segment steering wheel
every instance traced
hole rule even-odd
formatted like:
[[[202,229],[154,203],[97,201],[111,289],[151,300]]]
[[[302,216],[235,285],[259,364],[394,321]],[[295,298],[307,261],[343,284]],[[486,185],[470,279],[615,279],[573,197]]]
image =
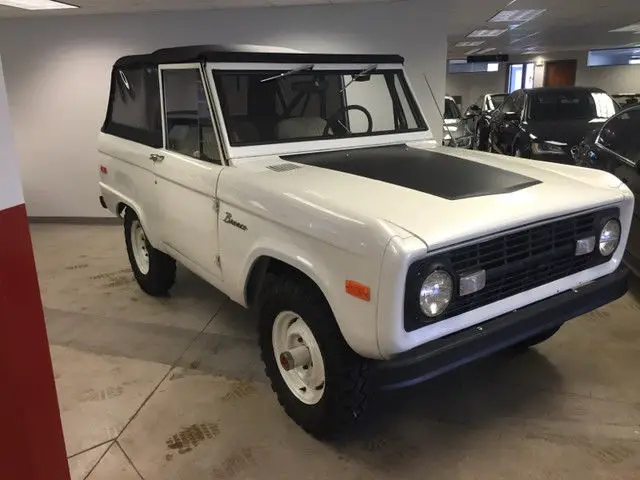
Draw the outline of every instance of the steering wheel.
[[[346,117],[346,113],[350,111],[358,111],[364,114],[368,123],[366,133],[371,133],[373,130],[373,121],[371,113],[365,108],[359,105],[353,104],[355,105],[349,105],[342,108],[333,114],[326,120],[327,124],[324,129],[322,136],[324,137],[328,136],[330,130],[333,130],[333,135],[336,136],[336,126],[346,134],[352,133],[340,118]]]

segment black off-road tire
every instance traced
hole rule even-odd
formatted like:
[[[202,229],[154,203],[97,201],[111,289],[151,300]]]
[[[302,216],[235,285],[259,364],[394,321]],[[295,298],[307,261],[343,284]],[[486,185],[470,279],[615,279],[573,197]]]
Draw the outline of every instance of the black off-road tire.
[[[525,351],[539,344],[544,342],[549,339],[559,331],[561,327],[557,327],[542,332],[519,343],[513,346],[515,350],[521,351]]]
[[[333,438],[349,430],[363,417],[371,394],[368,378],[370,370],[370,361],[358,355],[348,346],[341,333],[326,299],[318,288],[308,280],[291,275],[279,276],[267,274],[258,306],[259,324],[259,343],[266,373],[270,380],[272,388],[285,411],[297,424],[314,437],[321,439]],[[292,393],[281,375],[274,352],[272,333],[274,322],[277,316],[283,311],[290,311],[299,315],[311,330],[318,344],[323,357],[325,372],[325,388],[323,396],[319,402],[314,405],[308,405],[300,400]]]
[[[134,222],[140,222],[134,211],[128,208],[125,215],[124,224],[124,228],[127,251],[132,270],[139,285],[144,292],[155,297],[159,297],[166,296],[174,284],[176,277],[176,264],[175,260],[164,253],[156,249],[145,239],[147,251],[149,256],[149,271],[145,274],[141,271],[134,256],[132,244],[131,232]]]

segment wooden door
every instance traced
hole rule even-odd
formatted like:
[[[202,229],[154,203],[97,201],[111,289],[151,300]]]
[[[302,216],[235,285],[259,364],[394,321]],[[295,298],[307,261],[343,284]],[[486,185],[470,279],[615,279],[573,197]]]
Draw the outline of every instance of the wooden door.
[[[574,86],[576,80],[577,60],[563,60],[557,61],[547,62],[545,66],[544,81],[544,86]]]

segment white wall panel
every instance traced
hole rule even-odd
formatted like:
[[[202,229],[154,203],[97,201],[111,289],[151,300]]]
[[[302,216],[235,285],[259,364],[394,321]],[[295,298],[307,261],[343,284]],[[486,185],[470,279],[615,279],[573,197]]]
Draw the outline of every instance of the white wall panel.
[[[444,98],[446,45],[445,5],[413,0],[406,2],[325,6],[124,15],[106,15],[0,20],[0,51],[5,59],[5,75],[29,214],[33,216],[106,216],[97,201],[96,136],[105,115],[111,64],[119,56],[150,51],[163,47],[192,44],[231,43],[267,44],[320,52],[400,53],[406,57],[410,78],[437,136],[441,135],[438,117],[422,75],[426,71],[438,98]]]

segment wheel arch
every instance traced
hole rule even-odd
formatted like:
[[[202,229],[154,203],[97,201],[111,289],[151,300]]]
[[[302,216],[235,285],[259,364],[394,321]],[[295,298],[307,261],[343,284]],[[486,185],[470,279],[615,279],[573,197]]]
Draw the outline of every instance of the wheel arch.
[[[268,273],[279,275],[289,275],[296,276],[319,290],[331,307],[327,289],[322,286],[322,282],[317,278],[317,274],[300,262],[293,261],[291,259],[273,252],[268,253],[264,252],[254,258],[244,278],[245,278],[243,293],[245,304],[250,308],[254,307],[264,284],[264,281]]]

